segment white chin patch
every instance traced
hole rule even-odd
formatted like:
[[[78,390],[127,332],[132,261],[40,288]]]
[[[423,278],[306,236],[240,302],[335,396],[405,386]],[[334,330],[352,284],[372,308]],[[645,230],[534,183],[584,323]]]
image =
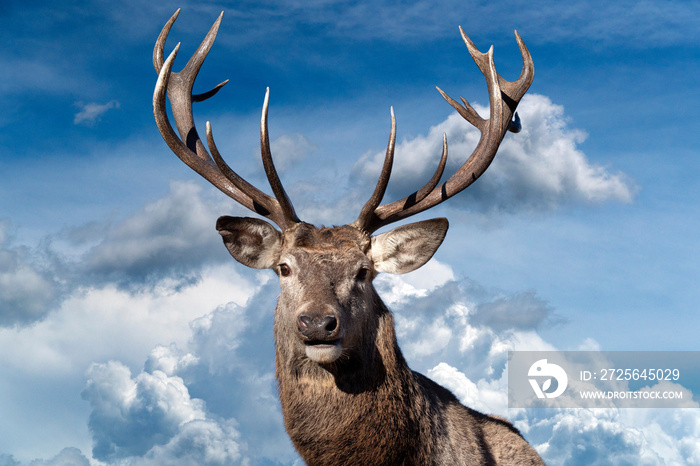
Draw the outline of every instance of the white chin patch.
[[[307,357],[313,361],[320,364],[327,364],[333,362],[341,356],[342,349],[339,341],[332,344],[325,344],[307,345],[305,349]]]

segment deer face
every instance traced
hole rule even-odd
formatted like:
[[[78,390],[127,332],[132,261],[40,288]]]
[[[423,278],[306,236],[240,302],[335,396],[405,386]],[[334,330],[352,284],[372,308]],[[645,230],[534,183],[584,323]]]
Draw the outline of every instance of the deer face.
[[[284,338],[277,338],[278,345],[288,345],[293,354],[319,364],[330,364],[341,358],[351,358],[359,352],[376,324],[377,295],[371,282],[378,272],[404,273],[417,269],[430,259],[444,238],[448,225],[446,219],[437,219],[406,225],[373,237],[352,226],[318,228],[302,222],[282,233],[265,221],[249,218],[221,217],[217,223],[217,227],[229,251],[236,260],[249,267],[273,269],[279,276],[281,291],[275,317],[277,331],[284,333]]]

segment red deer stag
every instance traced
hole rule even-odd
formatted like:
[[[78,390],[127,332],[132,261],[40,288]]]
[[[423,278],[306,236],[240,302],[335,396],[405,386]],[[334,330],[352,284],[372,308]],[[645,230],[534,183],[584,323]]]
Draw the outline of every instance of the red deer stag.
[[[264,101],[261,120],[261,147],[263,166],[275,197],[269,196],[244,180],[224,162],[213,140],[211,128],[207,122],[207,153],[193,122],[192,103],[212,97],[226,82],[203,94],[192,95],[193,83],[215,39],[222,16],[217,19],[207,36],[181,72],[171,72],[179,44],[166,60],[163,53],[164,45],[179,9],[165,25],[155,45],[153,60],[158,76],[152,103],[158,128],[172,151],[190,167],[240,204],[275,223],[281,230],[258,218],[219,217],[216,227],[232,257],[248,267],[273,269],[279,277],[281,292],[275,311],[276,375],[285,426],[298,452],[309,465],[422,465],[545,464],[510,422],[463,407],[451,392],[409,368],[397,344],[393,317],[376,292],[371,281],[380,272],[400,274],[415,270],[427,262],[441,244],[448,228],[448,220],[440,218],[409,224],[372,237],[377,229],[431,208],[465,189],[488,168],[506,132],[520,129],[515,108],[533,80],[534,67],[531,56],[516,31],[516,36],[524,64],[520,77],[514,82],[505,81],[495,70],[492,48],[484,55],[459,28],[471,56],[487,80],[491,117],[484,119],[463,99],[463,106],[438,89],[445,99],[468,121],[481,131],[481,139],[472,155],[457,172],[439,185],[448,154],[445,139],[438,170],[427,184],[406,198],[381,205],[392,167],[396,128],[392,109],[390,138],[380,178],[372,195],[353,223],[333,228],[318,228],[299,219],[280,181],[271,156],[267,124],[269,89]],[[166,110],[166,93],[169,99],[178,134],[172,129]]]

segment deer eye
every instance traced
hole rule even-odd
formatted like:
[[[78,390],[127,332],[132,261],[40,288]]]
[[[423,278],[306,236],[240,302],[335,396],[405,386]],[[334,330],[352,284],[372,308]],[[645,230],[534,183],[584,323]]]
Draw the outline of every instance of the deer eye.
[[[291,273],[291,268],[285,263],[283,263],[279,265],[279,272],[281,276],[286,277],[290,275]]]
[[[360,281],[364,280],[368,277],[369,273],[369,269],[364,267],[357,272],[356,276],[356,280]]]

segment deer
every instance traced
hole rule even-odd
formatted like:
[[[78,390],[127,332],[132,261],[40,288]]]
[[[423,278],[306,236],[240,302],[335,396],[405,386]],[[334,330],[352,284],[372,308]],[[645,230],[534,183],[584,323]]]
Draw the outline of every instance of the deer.
[[[515,34],[524,64],[518,80],[509,83],[496,72],[492,46],[487,53],[481,53],[460,26],[459,30],[470,54],[487,81],[490,116],[484,120],[463,97],[461,105],[437,88],[450,105],[482,134],[474,152],[456,172],[440,184],[447,160],[447,141],[443,134],[442,155],[434,175],[423,187],[402,199],[381,205],[392,170],[397,124],[392,107],[390,137],[377,186],[354,222],[340,226],[318,227],[300,220],[282,184],[272,158],[267,127],[269,92],[267,87],[262,110],[260,135],[263,166],[274,197],[266,194],[239,176],[223,159],[215,144],[210,123],[206,123],[207,152],[194,124],[192,104],[213,97],[229,80],[222,82],[204,94],[192,94],[194,82],[219,30],[223,11],[180,73],[171,71],[180,46],[179,42],[166,59],[163,48],[180,9],[164,25],[154,47],[153,62],[158,75],[153,98],[154,116],[161,135],[174,154],[215,187],[262,218],[221,216],[215,226],[232,258],[249,268],[273,270],[279,278],[280,292],[274,313],[275,371],[284,426],[297,452],[308,465],[544,465],[543,459],[508,420],[467,408],[447,389],[409,368],[398,344],[393,316],[372,284],[378,273],[405,274],[426,264],[444,240],[449,225],[446,218],[438,218],[406,224],[377,235],[376,230],[436,206],[470,186],[489,167],[506,133],[522,129],[515,108],[533,81],[534,67],[531,55],[516,30]],[[166,108],[167,95],[176,129],[172,128]]]

